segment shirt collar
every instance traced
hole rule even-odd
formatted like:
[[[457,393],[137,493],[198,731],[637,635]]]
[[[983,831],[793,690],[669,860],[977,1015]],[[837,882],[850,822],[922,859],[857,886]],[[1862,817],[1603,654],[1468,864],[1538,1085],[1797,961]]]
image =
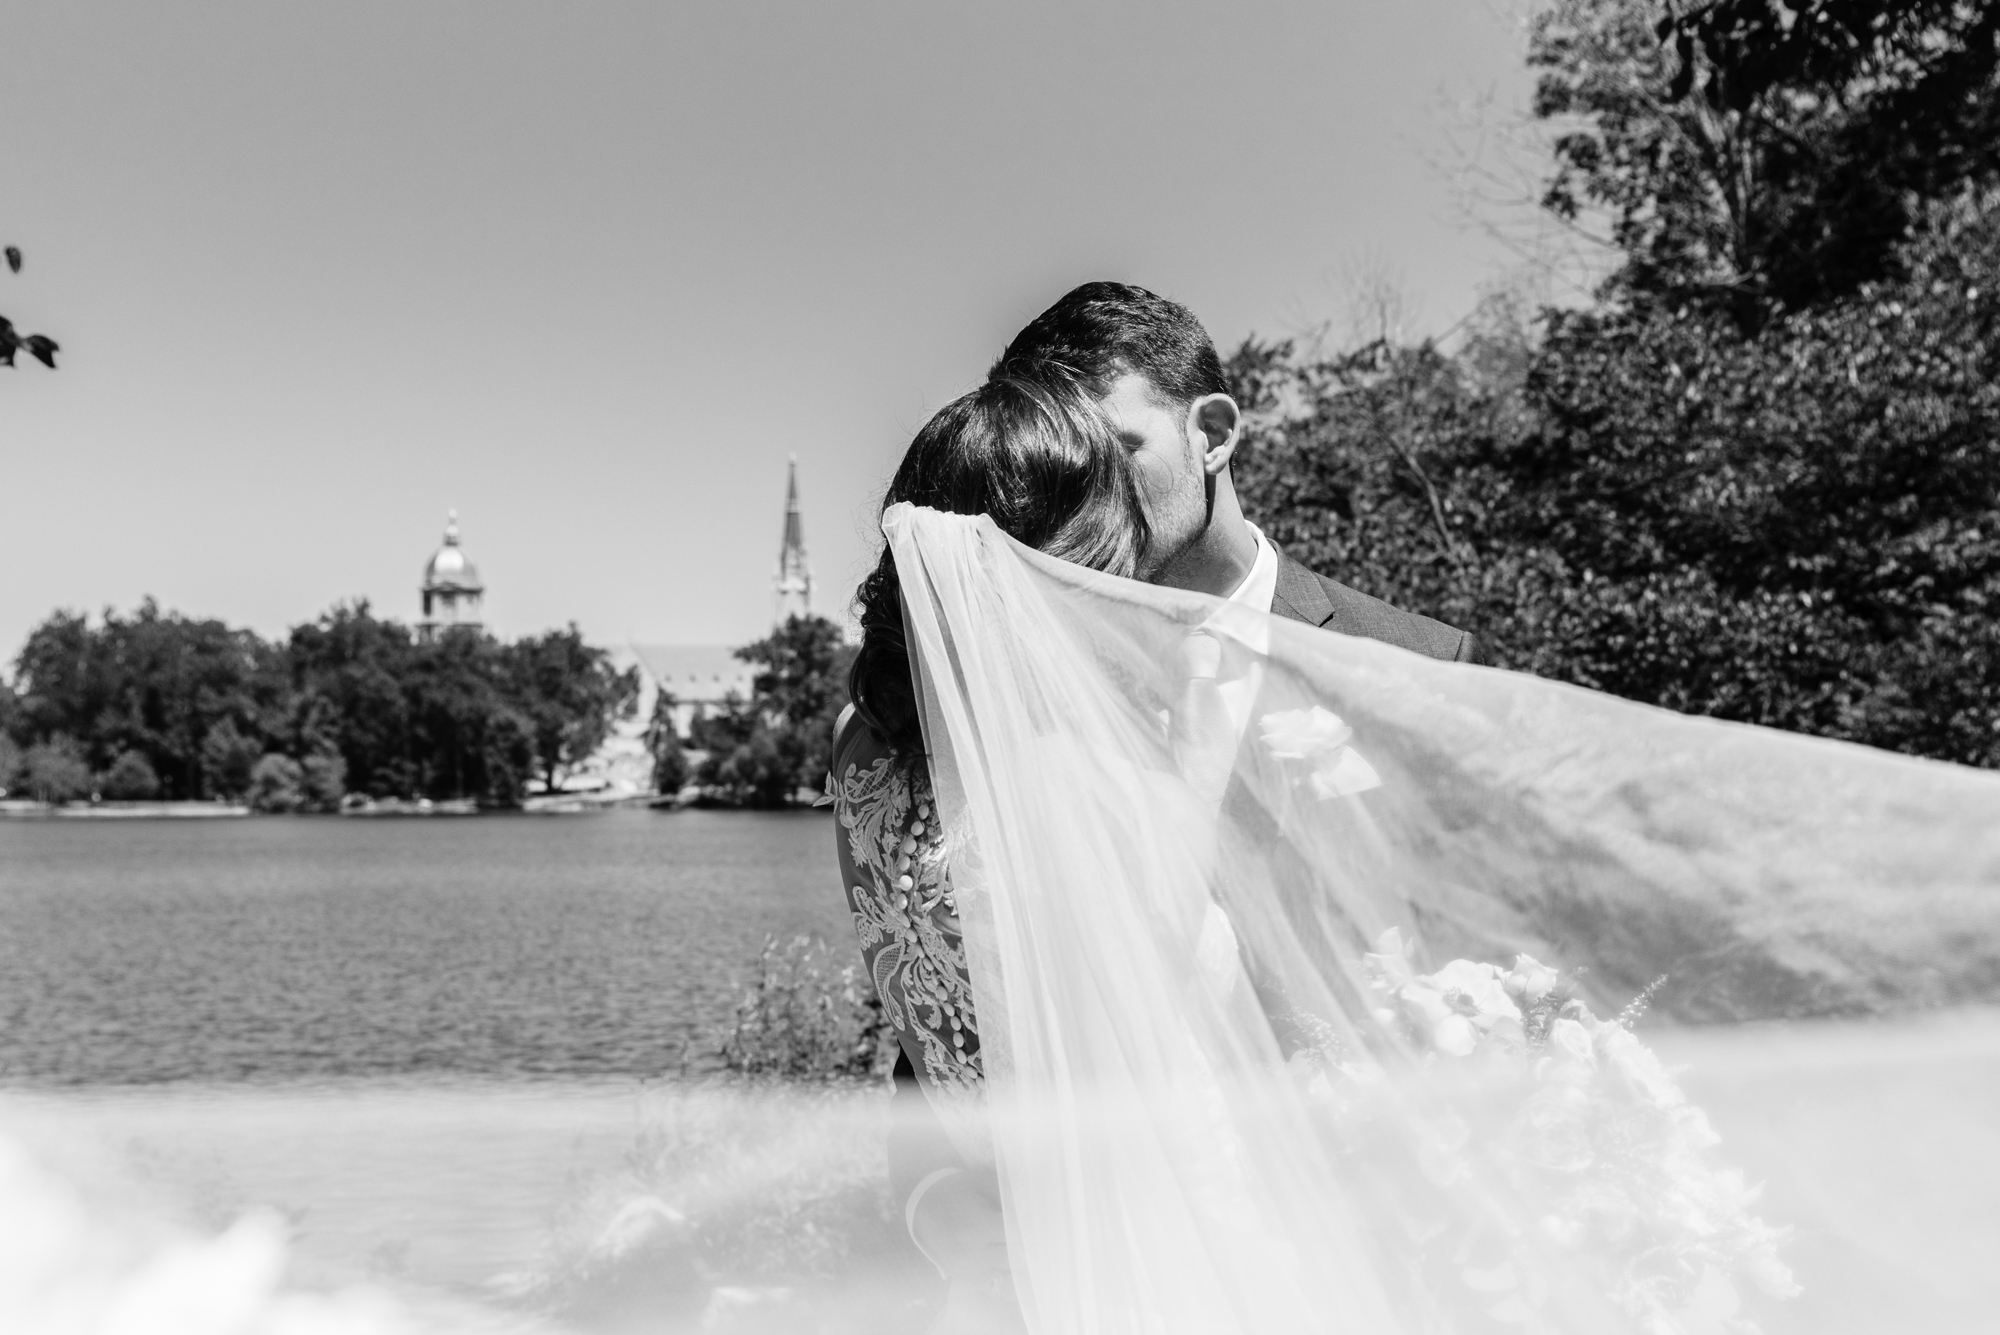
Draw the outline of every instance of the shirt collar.
[[[1269,613],[1273,608],[1278,576],[1278,563],[1276,551],[1256,525],[1245,523],[1256,540],[1256,554],[1251,568],[1237,588],[1228,597],[1228,601],[1251,608],[1261,613]]]

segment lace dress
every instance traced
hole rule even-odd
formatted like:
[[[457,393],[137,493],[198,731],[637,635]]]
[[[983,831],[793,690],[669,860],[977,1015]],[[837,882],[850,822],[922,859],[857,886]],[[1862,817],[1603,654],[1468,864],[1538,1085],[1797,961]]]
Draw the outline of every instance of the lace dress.
[[[924,770],[900,764],[864,725],[850,719],[837,737],[829,789],[840,830],[838,859],[864,963],[905,1056],[929,1102],[939,1111],[961,1154],[983,1159],[979,1139],[955,1112],[978,1107],[983,1080],[974,1003],[943,833]]]

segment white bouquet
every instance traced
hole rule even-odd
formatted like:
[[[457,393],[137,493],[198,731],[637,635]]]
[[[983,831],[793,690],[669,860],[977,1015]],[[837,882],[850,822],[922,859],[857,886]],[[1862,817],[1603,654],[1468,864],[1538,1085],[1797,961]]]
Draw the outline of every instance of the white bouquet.
[[[1751,1212],[1759,1191],[1710,1153],[1719,1140],[1703,1110],[1687,1101],[1669,1071],[1632,1030],[1652,987],[1613,1020],[1596,1018],[1556,970],[1522,954],[1511,969],[1460,958],[1427,975],[1414,971],[1401,935],[1392,929],[1364,959],[1377,1017],[1415,1055],[1425,1103],[1413,1156],[1437,1197],[1413,1205],[1409,1220],[1427,1271],[1450,1270],[1489,1322],[1522,1330],[1552,1329],[1552,1290],[1577,1276],[1650,1335],[1754,1334],[1759,1328],[1740,1311],[1739,1283],[1782,1298],[1800,1291],[1775,1249],[1785,1234]],[[1301,1057],[1310,1090],[1347,1129],[1349,1145],[1393,1088],[1378,1063],[1322,1048]],[[1529,1221],[1466,1206],[1496,1198],[1530,1205],[1538,1217]]]

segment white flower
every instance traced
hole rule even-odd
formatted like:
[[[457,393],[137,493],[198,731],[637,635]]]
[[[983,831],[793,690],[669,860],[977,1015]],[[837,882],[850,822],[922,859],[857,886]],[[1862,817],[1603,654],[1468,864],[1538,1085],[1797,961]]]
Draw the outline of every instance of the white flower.
[[[1322,799],[1355,794],[1379,786],[1382,780],[1373,768],[1350,744],[1354,731],[1337,715],[1316,704],[1306,709],[1273,712],[1260,719],[1260,736],[1276,758],[1310,765],[1309,782],[1314,794]]]
[[[1260,722],[1262,738],[1274,755],[1281,759],[1309,759],[1347,745],[1353,736],[1352,728],[1337,715],[1316,705],[1302,710],[1278,711],[1265,715]]]
[[[1434,1026],[1458,1014],[1446,1000],[1443,994],[1422,980],[1416,980],[1397,990],[1397,997],[1411,1014],[1428,1025]]]
[[[1411,981],[1415,975],[1407,959],[1407,949],[1399,929],[1391,928],[1380,934],[1376,942],[1376,953],[1363,954],[1363,962],[1371,981],[1382,991],[1391,991]]]
[[[1444,994],[1448,1000],[1460,997],[1477,1012],[1473,1017],[1483,1031],[1502,1018],[1517,1020],[1521,1018],[1520,1011],[1503,986],[1500,973],[1496,966],[1460,959],[1451,962],[1427,977],[1419,981]]]
[[[1598,1045],[1602,1054],[1613,1068],[1658,1107],[1669,1108],[1682,1104],[1683,1099],[1680,1091],[1657,1056],[1627,1029],[1614,1023],[1606,1026],[1598,1032]]]
[[[1513,969],[1505,978],[1505,988],[1510,994],[1530,1003],[1538,1001],[1553,989],[1558,979],[1557,970],[1541,964],[1529,955],[1519,954]]]
[[[1452,1056],[1465,1056],[1470,1054],[1478,1043],[1478,1031],[1464,1015],[1453,1014],[1434,1025],[1431,1033],[1432,1043],[1439,1051]]]
[[[1594,1053],[1589,1033],[1579,1021],[1564,1018],[1556,1020],[1550,1030],[1550,1043],[1568,1057],[1582,1064],[1594,1064]]]

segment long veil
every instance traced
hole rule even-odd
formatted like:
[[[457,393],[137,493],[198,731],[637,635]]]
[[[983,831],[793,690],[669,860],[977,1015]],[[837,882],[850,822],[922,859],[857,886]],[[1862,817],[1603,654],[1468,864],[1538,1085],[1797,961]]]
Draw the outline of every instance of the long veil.
[[[1505,671],[1448,663],[1081,568],[1021,547],[992,523],[899,505],[884,518],[901,582],[929,760],[954,859],[1016,1289],[1033,1332],[1746,1330],[1761,1291],[1787,1294],[1780,1221],[1763,1221],[1707,1124],[1618,1012],[1637,997],[1687,1020],[1882,1013],[1968,997],[2000,970],[2000,777],[1857,747],[1669,713]]]

